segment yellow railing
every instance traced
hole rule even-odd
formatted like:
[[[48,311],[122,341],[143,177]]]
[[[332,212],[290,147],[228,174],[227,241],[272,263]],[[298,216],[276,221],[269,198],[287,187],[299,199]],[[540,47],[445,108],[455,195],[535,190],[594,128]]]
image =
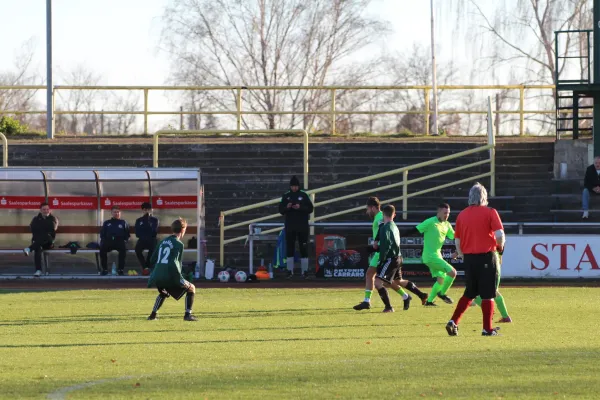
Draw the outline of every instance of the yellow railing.
[[[235,131],[241,131],[244,116],[261,115],[328,115],[332,135],[337,133],[336,122],[339,116],[346,115],[399,115],[412,114],[424,116],[426,134],[430,134],[430,120],[432,113],[429,102],[432,87],[425,85],[414,85],[412,86],[287,86],[275,87],[253,86],[58,86],[54,87],[52,99],[52,107],[56,115],[94,114],[101,115],[143,115],[143,133],[148,134],[148,117],[154,115],[230,115],[236,117]],[[103,91],[142,91],[144,100],[143,110],[135,111],[103,110],[64,110],[56,108],[54,99],[59,92],[70,90]],[[149,111],[149,93],[159,91],[226,91],[235,93],[235,110],[204,111]],[[289,90],[320,90],[329,92],[328,103],[318,110],[247,111],[243,109],[244,94],[260,90],[284,91]],[[337,96],[340,91],[360,91],[371,90],[386,92],[404,90],[421,92],[425,101],[424,110],[338,110]],[[522,136],[525,132],[525,116],[535,114],[553,114],[557,111],[553,109],[543,110],[525,110],[525,91],[530,90],[545,90],[550,91],[554,89],[554,85],[438,85],[439,90],[451,91],[462,90],[519,90],[519,104],[517,110],[497,110],[497,114],[510,115],[519,115],[519,132]],[[486,114],[486,110],[439,109],[439,115],[460,114]],[[0,110],[0,114],[45,114],[46,110]],[[43,90],[46,86],[0,86],[0,90]]]
[[[0,138],[2,142],[3,152],[3,162],[2,166],[4,167],[8,167],[8,142],[6,137],[4,134],[0,133]]]
[[[367,190],[323,201],[319,203],[314,203],[314,198],[316,194],[334,190],[395,175],[402,174],[402,180],[396,183],[377,187],[377,192],[402,186],[403,190],[402,196],[389,199],[385,202],[402,201],[402,217],[405,221],[408,216],[408,199],[414,197],[432,192],[459,184],[470,182],[490,176],[490,196],[495,196],[496,189],[495,180],[495,136],[492,123],[488,120],[487,126],[488,144],[483,146],[431,160],[373,175],[315,189],[305,192],[312,197],[315,208],[329,204],[361,196],[366,196],[372,194],[374,190]],[[280,213],[276,213],[226,226],[224,217],[255,209],[277,204],[281,199],[273,199],[255,204],[221,212],[219,220],[220,224],[220,265],[224,266],[224,248],[226,244],[248,239],[248,235],[241,236],[225,240],[225,231],[276,218],[281,217]],[[440,185],[409,194],[408,189],[409,185],[433,178],[490,163],[490,171],[460,180]],[[408,175],[410,171],[470,155],[488,150],[489,157],[484,160],[474,162],[409,180]],[[315,222],[343,215],[362,210],[365,206],[361,206],[317,217],[313,214],[310,222]],[[492,117],[491,101],[488,97],[488,119]],[[281,227],[261,232],[265,234],[280,231]]]

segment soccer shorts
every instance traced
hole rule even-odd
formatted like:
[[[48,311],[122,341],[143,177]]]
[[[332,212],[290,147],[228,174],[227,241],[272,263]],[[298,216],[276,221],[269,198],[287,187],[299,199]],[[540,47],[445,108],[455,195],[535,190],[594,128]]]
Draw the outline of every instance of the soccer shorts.
[[[380,253],[375,251],[369,261],[369,268],[373,268],[377,269],[379,264],[380,257]]]
[[[402,263],[402,257],[396,257],[385,260],[377,269],[377,273],[376,277],[387,283],[391,283],[393,281],[398,279],[402,279],[401,271]]]
[[[424,262],[429,269],[433,278],[444,278],[448,273],[452,271],[452,266],[440,257],[441,258],[437,258],[425,259],[428,261]]]
[[[156,286],[160,294],[167,298],[172,296],[175,300],[179,300],[187,292],[191,285],[191,283],[184,279],[181,279],[180,286],[176,286],[164,287]]]
[[[466,286],[464,296],[468,298],[473,299],[479,295],[483,299],[491,299],[495,298],[499,280],[499,262],[498,255],[494,252],[479,254],[464,254],[464,262]]]

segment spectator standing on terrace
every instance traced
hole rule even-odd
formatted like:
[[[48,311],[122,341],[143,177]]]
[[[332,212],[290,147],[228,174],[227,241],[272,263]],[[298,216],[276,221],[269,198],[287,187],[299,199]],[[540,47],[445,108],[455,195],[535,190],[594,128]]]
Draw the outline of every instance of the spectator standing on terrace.
[[[590,195],[600,195],[600,156],[596,156],[594,159],[594,163],[587,168],[585,173],[584,182],[584,186],[582,198],[582,205],[583,213],[582,218],[586,220],[589,216],[589,207]]]
[[[152,205],[148,202],[144,202],[141,206],[144,215],[136,220],[135,227],[135,233],[138,240],[135,249],[135,253],[143,270],[151,268],[150,260],[156,246],[157,240],[159,221],[157,218],[152,215]],[[144,260],[143,251],[148,250],[147,256]]]
[[[36,270],[34,276],[39,277],[42,273],[41,259],[43,250],[52,249],[58,227],[58,219],[52,215],[48,203],[45,202],[40,204],[40,211],[38,215],[32,219],[30,226],[32,237],[31,245],[23,250],[24,254],[28,256],[32,250],[34,253],[35,266]]]
[[[108,275],[107,259],[107,255],[110,251],[117,250],[119,254],[118,259],[118,275],[124,275],[126,251],[126,243],[130,238],[129,226],[125,220],[121,219],[121,212],[119,206],[113,206],[111,210],[112,218],[104,222],[100,234],[101,243],[100,246],[100,255],[102,270],[102,275]]]

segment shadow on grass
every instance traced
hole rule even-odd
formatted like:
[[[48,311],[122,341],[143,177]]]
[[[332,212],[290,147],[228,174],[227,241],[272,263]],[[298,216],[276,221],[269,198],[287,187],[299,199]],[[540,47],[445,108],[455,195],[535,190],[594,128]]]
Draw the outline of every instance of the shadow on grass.
[[[16,349],[39,348],[66,348],[71,347],[75,348],[80,347],[115,346],[150,345],[182,345],[205,344],[224,344],[247,343],[302,342],[336,341],[345,340],[353,340],[396,339],[406,339],[407,335],[401,336],[375,336],[369,335],[364,337],[336,337],[314,338],[292,338],[240,339],[193,340],[185,341],[171,341],[167,342],[163,341],[125,342],[103,343],[76,343],[54,344],[1,344],[0,349]],[[418,334],[412,337],[420,337]]]

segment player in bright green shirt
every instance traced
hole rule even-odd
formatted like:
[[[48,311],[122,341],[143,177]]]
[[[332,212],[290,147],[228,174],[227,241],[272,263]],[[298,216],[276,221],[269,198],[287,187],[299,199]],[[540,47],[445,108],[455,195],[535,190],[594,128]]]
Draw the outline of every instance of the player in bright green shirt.
[[[148,320],[156,320],[158,311],[166,299],[171,296],[178,301],[186,293],[184,321],[195,321],[198,319],[191,313],[195,295],[195,286],[183,278],[182,273],[182,262],[184,246],[181,240],[185,234],[187,226],[187,222],[183,219],[179,218],[172,223],[171,227],[173,234],[160,242],[156,248],[151,258],[151,263],[154,267],[153,271],[148,280],[148,287],[157,287],[159,294]]]
[[[372,229],[373,253],[369,260],[369,265],[366,272],[365,280],[366,282],[365,297],[363,301],[353,307],[356,310],[371,309],[370,302],[372,295],[378,265],[380,261],[380,257],[378,249],[378,234],[384,221],[384,217],[381,208],[380,200],[376,197],[371,197],[367,200],[366,211],[367,215],[373,219]],[[408,310],[412,299],[403,289],[403,287],[416,294],[423,302],[428,295],[419,290],[419,289],[412,281],[403,280],[398,284],[402,284],[395,291],[402,296],[404,303],[404,310]]]
[[[444,244],[446,239],[454,240],[454,231],[448,220],[450,212],[450,206],[446,203],[438,205],[437,215],[426,220],[419,224],[408,234],[416,231],[424,236],[424,243],[422,255],[422,262],[426,264],[430,271],[432,276],[436,280],[424,306],[437,306],[434,302],[437,296],[447,303],[452,305],[453,301],[446,294],[456,278],[456,270],[441,257],[441,249]]]

